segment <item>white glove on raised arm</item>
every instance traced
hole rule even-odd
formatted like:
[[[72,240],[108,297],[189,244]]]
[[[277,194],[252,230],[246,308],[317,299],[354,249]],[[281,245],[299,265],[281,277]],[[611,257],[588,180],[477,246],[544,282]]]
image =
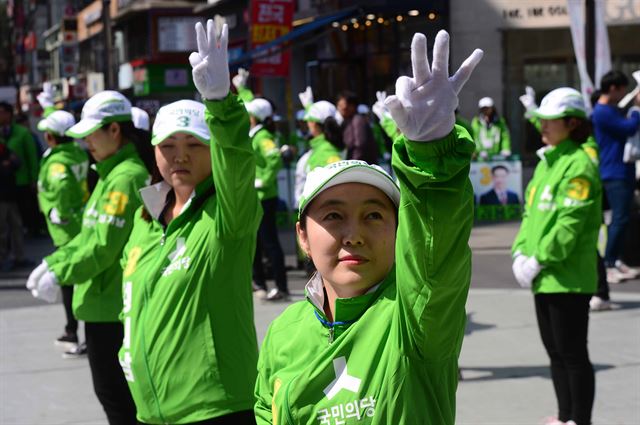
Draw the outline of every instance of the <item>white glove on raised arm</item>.
[[[414,35],[411,48],[411,58],[413,70],[413,78],[402,76],[397,79],[396,86],[396,94],[388,97],[385,102],[393,119],[402,133],[409,139],[415,141],[429,141],[439,139],[450,133],[454,127],[455,119],[455,110],[458,105],[458,94],[483,56],[482,50],[476,49],[463,63],[453,76],[449,77],[448,63],[449,59],[449,34],[442,29],[436,36],[434,45],[432,67],[428,63],[426,37],[419,32]]]
[[[238,71],[237,75],[236,75],[232,78],[232,82],[234,86],[237,89],[243,88],[247,86],[247,82],[249,77],[249,71],[243,68],[239,68]]]
[[[299,93],[298,96],[303,108],[307,109],[314,103],[313,92],[311,86],[307,86],[304,92]]]
[[[376,91],[376,97],[377,101],[372,105],[372,110],[381,122],[385,119],[391,117],[389,111],[384,102],[387,96],[386,91]]]
[[[36,96],[37,99],[40,105],[43,109],[45,108],[54,106],[53,97],[53,85],[49,82],[43,82],[43,91]]]
[[[206,34],[202,23],[198,22],[195,27],[198,51],[190,54],[189,61],[192,67],[192,72],[194,83],[204,100],[219,100],[224,98],[228,95],[230,87],[227,49],[228,43],[228,28],[227,24],[223,24],[219,37],[216,33],[214,21],[210,19],[207,22]]]
[[[525,94],[522,95],[518,98],[525,108],[526,111],[525,116],[529,115],[532,112],[538,107],[535,100],[535,91],[531,86],[526,86],[525,90]]]

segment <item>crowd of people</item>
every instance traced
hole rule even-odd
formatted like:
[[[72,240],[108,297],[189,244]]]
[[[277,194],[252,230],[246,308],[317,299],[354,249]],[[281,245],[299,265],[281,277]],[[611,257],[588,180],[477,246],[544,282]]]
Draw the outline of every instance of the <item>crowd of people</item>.
[[[149,116],[116,91],[102,91],[85,102],[80,119],[54,107],[50,86],[37,97],[45,112],[38,126],[47,144],[37,175],[38,203],[56,250],[31,272],[26,285],[35,297],[54,303],[61,291],[67,319],[64,333],[56,342],[72,345],[71,354],[87,354],[94,390],[111,424],[162,423],[234,424],[329,423],[336,417],[372,423],[455,423],[455,395],[459,377],[458,363],[466,322],[465,305],[471,278],[471,253],[468,244],[477,202],[469,178],[471,162],[511,156],[510,134],[491,97],[480,98],[478,115],[469,123],[457,115],[458,94],[483,56],[476,49],[451,77],[448,70],[449,35],[443,30],[435,38],[431,63],[424,34],[415,34],[411,47],[412,76],[399,76],[393,96],[379,91],[370,110],[351,92],[338,93],[335,103],[315,99],[311,86],[298,96],[303,108],[296,113],[296,130],[284,141],[272,103],[249,90],[249,73],[241,68],[231,79],[227,56],[228,28],[209,21],[195,26],[198,50],[189,56],[193,79],[202,101],[180,100],[161,107],[151,125]],[[526,191],[523,222],[513,246],[513,272],[518,284],[533,291],[541,338],[549,356],[559,413],[546,424],[590,425],[596,380],[587,350],[588,310],[603,308],[608,300],[607,280],[635,278],[637,273],[621,261],[622,238],[628,219],[635,175],[632,163],[623,164],[621,147],[640,125],[638,111],[625,118],[617,108],[629,84],[622,73],[607,73],[590,121],[581,93],[566,87],[551,91],[537,107],[532,89],[522,98],[527,117],[541,132],[540,162]],[[259,351],[254,324],[253,301],[289,301],[287,275],[277,225],[278,171],[295,157],[296,234],[300,253],[314,268],[305,289],[306,299],[291,306],[271,324]],[[19,137],[32,137],[11,123],[11,111],[0,104],[0,120],[5,136],[0,144],[3,182],[11,182],[11,199],[4,192],[0,210],[10,224],[20,220],[15,195],[30,182]],[[480,204],[518,204],[521,200],[504,185],[509,170],[498,165],[491,169],[495,189],[480,197]],[[604,191],[613,210],[605,258],[598,263],[597,247]],[[4,227],[0,247],[13,249],[14,263],[25,260],[20,237]],[[98,179],[92,191],[87,184],[90,154]],[[276,286],[268,290],[264,256],[268,261]],[[78,344],[78,320],[84,321],[86,345]]]

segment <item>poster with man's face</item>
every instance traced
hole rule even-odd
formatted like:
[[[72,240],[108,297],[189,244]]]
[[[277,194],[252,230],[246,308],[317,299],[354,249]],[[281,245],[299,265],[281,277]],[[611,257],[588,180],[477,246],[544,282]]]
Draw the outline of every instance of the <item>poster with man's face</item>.
[[[477,218],[491,220],[505,220],[519,217],[521,212],[521,206],[523,202],[522,189],[522,166],[520,161],[490,161],[486,162],[472,162],[470,176],[474,191]]]

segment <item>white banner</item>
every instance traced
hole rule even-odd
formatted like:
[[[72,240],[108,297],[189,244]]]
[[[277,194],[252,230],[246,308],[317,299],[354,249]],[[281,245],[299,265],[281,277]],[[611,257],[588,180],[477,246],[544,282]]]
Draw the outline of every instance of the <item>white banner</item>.
[[[595,27],[596,45],[595,52],[596,56],[595,63],[595,78],[594,85],[599,88],[602,76],[612,69],[610,46],[605,15],[606,11],[605,0],[595,0]]]
[[[590,114],[591,108],[590,97],[594,90],[594,86],[588,73],[586,61],[585,30],[585,15],[584,0],[567,0],[567,4],[570,18],[570,27],[575,56],[581,83],[581,90],[587,109]]]

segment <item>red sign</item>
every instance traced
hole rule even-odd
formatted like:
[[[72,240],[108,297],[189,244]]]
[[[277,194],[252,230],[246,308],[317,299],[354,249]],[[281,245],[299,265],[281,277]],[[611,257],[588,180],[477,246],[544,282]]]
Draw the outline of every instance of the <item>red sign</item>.
[[[259,46],[270,42],[290,32],[292,25],[294,6],[293,0],[251,0],[251,24],[250,35],[251,49],[253,50]],[[258,58],[253,60],[251,71],[252,75],[257,76],[288,76],[289,72],[290,55],[290,51],[279,51],[281,46],[276,46],[269,50],[273,50],[274,54],[261,53]]]

